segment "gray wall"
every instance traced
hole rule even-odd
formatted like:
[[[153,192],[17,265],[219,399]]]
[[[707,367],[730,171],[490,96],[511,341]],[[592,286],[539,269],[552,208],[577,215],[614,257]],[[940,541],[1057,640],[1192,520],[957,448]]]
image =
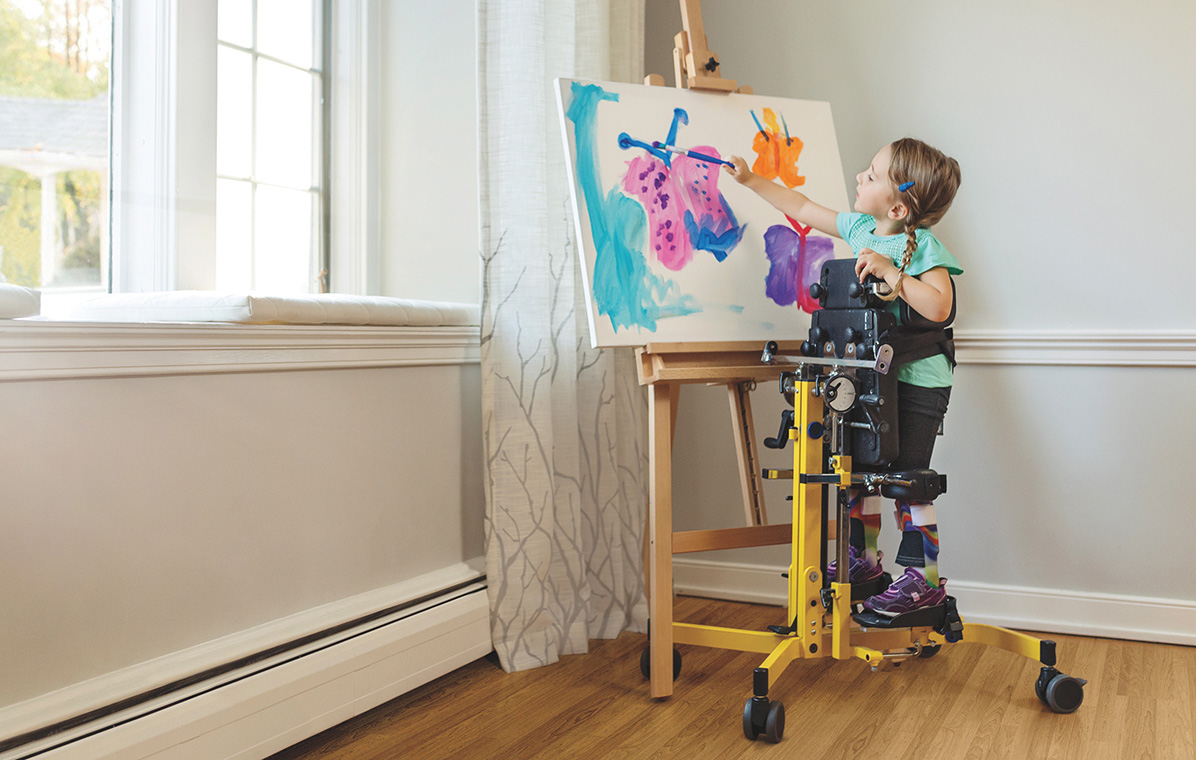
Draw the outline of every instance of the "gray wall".
[[[1191,620],[1196,582],[1186,562],[1195,536],[1187,477],[1196,445],[1196,357],[1190,284],[1196,275],[1196,257],[1167,228],[1185,229],[1191,217],[1196,145],[1190,134],[1196,115],[1196,49],[1189,37],[1196,24],[1196,5],[1177,2],[1016,2],[997,5],[916,0],[900,3],[752,2],[707,0],[702,7],[709,45],[722,61],[722,73],[763,94],[830,101],[834,114],[845,175],[851,179],[884,143],[911,134],[938,146],[961,161],[964,181],[956,202],[937,231],[967,271],[959,280],[961,366],[935,465],[949,475],[951,488],[940,501],[943,573],[960,582],[1075,596],[1120,595],[1178,600]],[[734,525],[743,521],[722,392],[689,387],[683,392],[674,504],[683,528]],[[672,82],[672,35],[682,27],[676,2],[649,2],[645,67]],[[757,428],[770,434],[779,408],[773,388],[757,390]],[[742,551],[713,555],[718,562],[783,564],[784,551]],[[1010,350],[991,365],[981,344],[993,338]],[[893,557],[895,532],[886,520],[884,542]],[[766,463],[784,467],[785,460],[765,451]],[[785,501],[769,495],[773,515]],[[1141,349],[1165,344],[1161,356]]]
[[[0,382],[5,434],[0,449],[0,708],[327,605],[347,600],[483,554],[480,377],[476,360],[448,366]],[[479,303],[477,236],[475,46],[473,2],[458,0],[434,4],[386,0],[381,3],[381,156],[381,294],[422,299]]]
[[[723,75],[752,86],[758,94],[825,100],[832,104],[845,174],[851,179],[883,144],[906,135],[922,138],[960,160],[964,179],[956,203],[938,229],[968,271],[959,281],[963,326],[973,329],[1173,329],[1192,326],[1188,287],[1196,275],[1196,256],[1176,255],[1167,222],[1186,223],[1192,194],[1184,177],[1196,166],[1196,145],[1190,130],[1196,110],[1196,49],[1191,44],[1196,5],[1166,0],[1135,3],[1018,0],[1000,5],[919,0],[897,4],[756,1],[749,8],[729,0],[706,0],[703,11],[710,46],[721,59]],[[672,79],[672,35],[681,28],[677,3],[648,2],[646,69]]]

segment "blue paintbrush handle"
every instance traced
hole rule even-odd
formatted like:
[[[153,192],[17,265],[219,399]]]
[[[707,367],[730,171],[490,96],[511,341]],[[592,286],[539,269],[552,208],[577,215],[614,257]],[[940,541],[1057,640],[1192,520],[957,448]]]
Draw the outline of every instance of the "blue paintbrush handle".
[[[731,162],[692,150],[686,150],[662,144],[658,142],[654,142],[653,147],[671,152],[688,156],[695,159],[717,164],[724,164],[728,166],[734,166]]]
[[[717,164],[724,164],[728,166],[734,166],[731,162],[717,158],[695,151],[689,150],[691,151],[686,151],[686,155],[695,159]]]

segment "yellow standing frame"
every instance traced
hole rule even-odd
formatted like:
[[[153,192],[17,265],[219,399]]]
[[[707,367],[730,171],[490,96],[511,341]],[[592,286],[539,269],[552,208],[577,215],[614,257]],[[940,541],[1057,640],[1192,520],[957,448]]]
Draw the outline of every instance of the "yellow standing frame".
[[[833,456],[829,473],[824,465],[823,426],[826,412],[818,385],[820,378],[808,365],[797,365],[794,374],[794,424],[788,435],[794,446],[794,471],[765,471],[772,478],[792,478],[794,490],[786,625],[774,627],[789,633],[781,633],[672,622],[671,635],[652,636],[651,647],[663,642],[712,647],[766,655],[754,672],[753,696],[745,707],[745,732],[754,739],[757,731],[752,727],[753,701],[769,707],[768,692],[792,661],[812,658],[860,659],[875,669],[884,662],[908,659],[951,642],[933,627],[863,628],[851,617],[851,583],[830,582],[830,611],[826,607],[823,594],[822,548],[830,538],[822,517],[823,489],[833,485],[842,489],[853,485],[851,457]],[[993,646],[1041,662],[1044,670],[1035,687],[1041,700],[1057,712],[1072,712],[1082,700],[1083,680],[1067,677],[1055,670],[1055,643],[999,627],[963,622],[962,640]],[[664,652],[653,652],[652,662],[661,661],[651,672],[653,697],[668,696],[673,684],[657,689],[657,680],[673,676]],[[783,708],[778,729],[771,720],[767,733],[761,719],[758,731],[771,741],[779,741],[783,727]],[[1057,697],[1045,695],[1053,679],[1061,679]],[[671,621],[671,595],[668,613],[655,620]],[[654,525],[660,533],[667,533],[667,525]],[[657,597],[654,610],[664,601]]]

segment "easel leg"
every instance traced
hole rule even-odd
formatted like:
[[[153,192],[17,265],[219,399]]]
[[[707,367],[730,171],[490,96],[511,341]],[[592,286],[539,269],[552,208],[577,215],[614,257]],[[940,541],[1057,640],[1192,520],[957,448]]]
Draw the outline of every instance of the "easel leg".
[[[667,383],[655,383],[649,387],[649,404],[650,474],[651,484],[648,533],[650,537],[649,551],[650,677],[650,693],[653,698],[669,697],[673,690],[673,609],[671,490],[671,460],[679,385]]]
[[[732,416],[734,436],[740,473],[740,478],[744,502],[746,525],[750,526],[767,524],[767,516],[762,491],[762,480],[756,452],[755,436],[750,399],[750,390],[755,383],[749,382],[727,384]]]

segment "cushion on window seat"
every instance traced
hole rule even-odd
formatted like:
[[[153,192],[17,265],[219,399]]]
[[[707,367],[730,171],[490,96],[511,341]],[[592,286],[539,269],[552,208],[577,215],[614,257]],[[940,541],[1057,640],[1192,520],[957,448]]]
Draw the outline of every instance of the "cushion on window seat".
[[[7,283],[0,283],[0,318],[8,319],[35,316],[40,313],[40,292],[34,289]]]
[[[475,304],[427,301],[386,297],[333,294],[291,295],[282,296],[210,291],[171,291],[106,295],[83,302],[70,315],[72,319],[87,321],[132,322],[228,322],[266,324],[428,326],[480,326],[480,307]]]

